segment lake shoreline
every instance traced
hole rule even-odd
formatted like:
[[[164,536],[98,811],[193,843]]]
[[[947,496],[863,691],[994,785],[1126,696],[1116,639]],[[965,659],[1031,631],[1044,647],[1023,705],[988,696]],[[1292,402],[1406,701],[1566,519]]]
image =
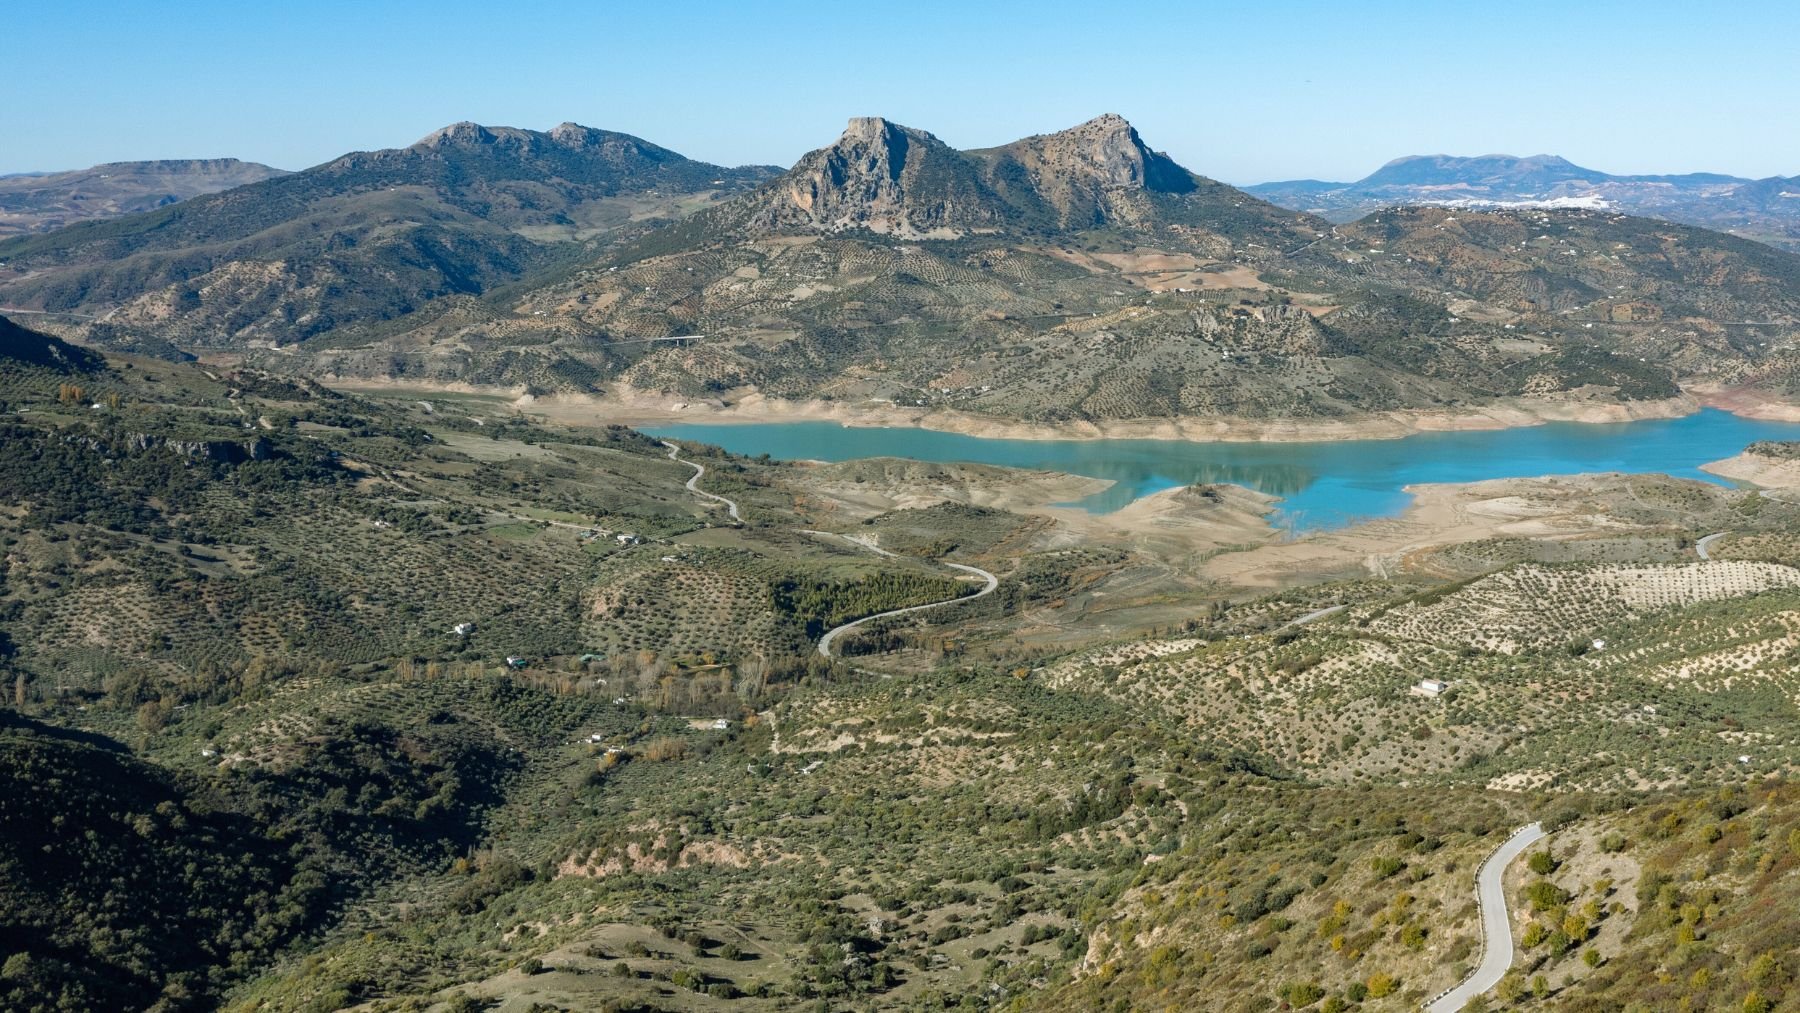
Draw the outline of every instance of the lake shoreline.
[[[1600,425],[1687,417],[1711,407],[1744,419],[1800,423],[1800,405],[1760,391],[1706,384],[1685,385],[1679,395],[1664,399],[1620,402],[1583,398],[1508,398],[1480,408],[1436,411],[1401,409],[1336,419],[1247,418],[1238,416],[1192,416],[1043,423],[959,411],[883,403],[783,399],[752,392],[712,399],[695,399],[614,386],[599,394],[560,393],[534,396],[518,388],[409,380],[329,377],[327,385],[350,393],[482,396],[503,399],[513,408],[562,424],[646,427],[678,425],[755,425],[800,422],[830,422],[849,428],[916,429],[991,439],[1042,441],[1156,440],[1186,443],[1321,443],[1400,439],[1430,433],[1497,431],[1565,422]]]
[[[1327,442],[1214,442],[1125,439],[1105,441],[1000,439],[914,427],[852,427],[833,420],[793,419],[755,424],[681,420],[643,428],[658,438],[716,445],[732,453],[791,461],[909,460],[930,463],[970,463],[1111,480],[1108,488],[1064,505],[1096,513],[1112,513],[1149,494],[1176,487],[1231,484],[1281,498],[1277,522],[1302,530],[1339,526],[1400,514],[1415,483],[1465,483],[1491,479],[1608,474],[1660,474],[1718,485],[1735,484],[1703,466],[1722,460],[1761,440],[1800,440],[1800,423],[1746,418],[1706,407],[1689,415],[1640,419],[1608,426],[1565,421],[1502,429],[1421,432],[1406,440],[1371,439]]]
[[[1729,407],[1687,393],[1655,401],[1614,402],[1585,399],[1514,398],[1477,409],[1458,411],[1395,410],[1342,419],[1262,419],[1196,416],[1047,423],[1014,420],[947,409],[818,401],[794,401],[750,393],[738,398],[693,400],[632,390],[605,396],[560,394],[537,397],[519,395],[514,407],[567,424],[692,425],[831,422],[851,428],[912,428],[992,439],[1047,441],[1155,440],[1194,443],[1317,443],[1403,438],[1424,433],[1502,430],[1561,422],[1602,424],[1683,417],[1714,406],[1743,415],[1783,421],[1800,420],[1800,405],[1791,416],[1752,413],[1768,410],[1767,403]]]

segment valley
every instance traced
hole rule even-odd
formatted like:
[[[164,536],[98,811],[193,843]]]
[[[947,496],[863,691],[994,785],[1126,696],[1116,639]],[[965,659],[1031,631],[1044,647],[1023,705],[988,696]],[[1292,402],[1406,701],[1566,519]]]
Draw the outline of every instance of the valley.
[[[1406,159],[1359,183],[1234,188],[1180,164],[1115,113],[974,148],[862,114],[786,167],[705,163],[634,135],[566,122],[544,131],[457,121],[403,147],[348,152],[292,174],[237,161],[107,164],[86,175],[0,178],[0,1009],[312,1012],[1002,1011],[1796,1010],[1800,997],[1800,262],[1771,181],[1600,175],[1558,159]],[[640,39],[607,30],[597,66],[630,66]]]
[[[91,352],[15,327],[6,341],[4,476],[25,495],[5,517],[9,770],[158,784],[129,799],[79,787],[95,831],[82,862],[149,869],[196,897],[208,873],[181,850],[198,824],[223,860],[279,868],[256,933],[195,901],[168,901],[182,932],[223,934],[236,958],[145,947],[155,927],[114,911],[47,928],[86,887],[58,895],[21,849],[51,831],[48,796],[8,793],[8,919],[37,919],[56,950],[12,935],[5,994],[103,1005],[155,981],[166,1004],[296,1009],[527,1008],[920,1008],[979,992],[1032,1009],[1179,1003],[1230,993],[1246,1011],[1317,994],[1372,1009],[1413,1007],[1458,981],[1480,955],[1472,869],[1516,825],[1544,819],[1562,893],[1516,882],[1519,909],[1583,927],[1548,944],[1530,939],[1497,991],[1529,995],[1536,976],[1563,1007],[1601,1009],[1654,958],[1647,911],[1710,895],[1709,939],[1748,931],[1740,906],[1785,888],[1796,809],[1782,778],[1800,758],[1792,683],[1800,506],[1776,479],[1789,442],[1741,447],[1771,484],[1761,491],[1657,474],[1607,474],[1418,486],[1398,517],[1290,536],[1272,521],[1273,498],[1233,484],[1179,484],[1101,513],[1068,505],[1107,489],[1106,479],[953,461],[782,462],[608,425],[566,426],[488,394],[348,393],[274,374]]]

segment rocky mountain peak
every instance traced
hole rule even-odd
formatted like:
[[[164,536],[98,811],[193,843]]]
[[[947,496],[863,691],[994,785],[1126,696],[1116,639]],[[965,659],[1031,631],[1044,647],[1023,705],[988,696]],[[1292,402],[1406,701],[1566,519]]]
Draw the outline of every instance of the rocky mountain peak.
[[[977,194],[980,186],[968,161],[933,135],[877,117],[855,117],[835,143],[805,155],[786,176],[774,205],[763,214],[764,223],[827,229],[856,227],[905,235],[951,228],[964,210],[979,217],[983,214]]]
[[[1094,185],[1104,188],[1126,188],[1185,194],[1196,188],[1191,174],[1167,157],[1150,149],[1127,119],[1109,112],[1066,130],[1027,138],[999,149],[1027,167],[1042,188],[1054,190],[1069,186]]]
[[[548,131],[547,136],[555,144],[577,149],[592,148],[625,142],[638,149],[647,150],[656,147],[632,137],[571,122],[562,122]]]
[[[900,127],[880,116],[852,117],[840,138],[839,144],[860,142],[865,143],[875,143],[896,132],[904,133],[908,128]]]
[[[490,144],[498,139],[496,133],[485,126],[469,121],[460,121],[436,130],[422,138],[411,147],[418,148],[438,148],[448,146],[463,146],[477,144]]]

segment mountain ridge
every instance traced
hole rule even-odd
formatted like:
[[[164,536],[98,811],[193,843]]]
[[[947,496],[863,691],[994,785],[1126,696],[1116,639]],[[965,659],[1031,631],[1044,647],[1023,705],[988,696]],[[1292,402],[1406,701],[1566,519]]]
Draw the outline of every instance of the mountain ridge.
[[[103,303],[120,328],[156,331],[159,338],[204,346],[301,341],[351,322],[391,319],[445,295],[477,294],[549,264],[583,241],[679,217],[720,194],[748,188],[771,174],[762,167],[729,168],[698,162],[630,135],[564,124],[550,133],[466,124],[444,127],[408,147],[349,153],[312,168],[142,214],[0,243],[0,292],[9,306],[98,316],[87,308]]]
[[[287,174],[285,170],[232,158],[201,158],[108,162],[82,169],[19,173],[0,176],[0,238],[48,232],[77,222],[110,219],[174,204],[183,200]]]
[[[1734,233],[1791,250],[1800,250],[1800,199],[1773,198],[1794,180],[1780,176],[1758,180],[1712,172],[1669,174],[1612,174],[1580,166],[1559,155],[1543,154],[1523,157],[1503,154],[1464,156],[1438,154],[1404,156],[1391,160],[1363,178],[1350,182],[1303,179],[1254,184],[1243,189],[1285,207],[1315,213],[1341,224],[1390,205],[1459,202],[1472,206],[1501,206],[1557,203],[1613,210]]]
[[[1412,209],[1335,227],[1188,170],[1151,147],[1123,117],[1107,113],[1069,129],[961,151],[924,130],[865,116],[782,173],[709,167],[632,136],[566,124],[547,132],[453,123],[403,148],[352,154],[300,174],[137,218],[1,246],[0,304],[79,313],[65,334],[118,350],[163,348],[244,356],[266,369],[330,377],[453,383],[539,392],[632,393],[950,407],[971,417],[1056,426],[1162,419],[1347,420],[1385,412],[1481,411],[1515,397],[1580,398],[1603,404],[1677,398],[1683,382],[1758,383],[1785,397],[1783,328],[1800,318],[1800,258],[1731,236],[1603,211]],[[1562,170],[1563,160],[1533,158],[1521,170]]]

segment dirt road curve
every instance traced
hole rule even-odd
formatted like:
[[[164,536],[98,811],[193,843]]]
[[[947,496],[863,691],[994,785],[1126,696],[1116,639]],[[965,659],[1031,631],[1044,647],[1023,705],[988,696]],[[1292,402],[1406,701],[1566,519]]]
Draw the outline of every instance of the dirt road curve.
[[[707,492],[698,488],[697,484],[706,472],[704,466],[692,461],[679,459],[679,446],[665,439],[662,444],[670,449],[669,459],[689,466],[695,469],[695,474],[686,482],[685,487],[691,492],[701,497],[726,505],[730,516],[735,523],[743,523],[737,503],[729,498]]]
[[[819,640],[818,651],[822,656],[832,657],[832,643],[842,634],[862,624],[876,619],[915,612],[939,607],[984,596],[993,592],[998,587],[998,578],[988,571],[968,565],[945,562],[943,565],[983,578],[986,582],[985,587],[974,595],[957,597],[943,601],[882,612],[838,626],[825,633]]]

